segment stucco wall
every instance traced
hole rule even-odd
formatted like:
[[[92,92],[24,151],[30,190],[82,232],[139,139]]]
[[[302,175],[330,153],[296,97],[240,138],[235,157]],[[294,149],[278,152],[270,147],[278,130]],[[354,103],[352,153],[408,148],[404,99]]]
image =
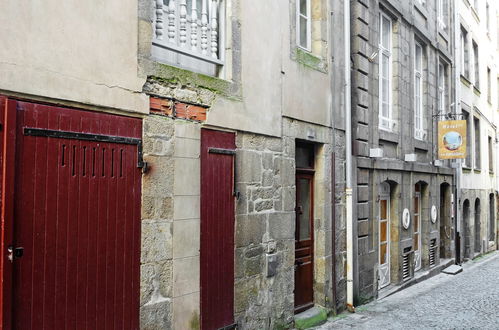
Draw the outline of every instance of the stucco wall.
[[[135,112],[148,112],[148,99],[141,93],[143,81],[137,77],[137,1],[126,1],[112,0],[99,2],[42,0],[30,1],[10,1],[3,1],[0,13],[0,38],[2,42],[0,49],[0,90],[9,93],[18,93],[59,100],[71,101]]]

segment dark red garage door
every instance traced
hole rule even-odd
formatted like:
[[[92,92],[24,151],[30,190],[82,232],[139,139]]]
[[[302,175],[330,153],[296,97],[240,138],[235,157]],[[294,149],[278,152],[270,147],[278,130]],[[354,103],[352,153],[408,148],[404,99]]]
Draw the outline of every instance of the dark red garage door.
[[[201,248],[200,252],[201,292],[201,330],[212,330],[222,328],[232,328],[234,323],[233,311],[234,307],[234,189],[233,181],[234,175],[235,137],[233,133],[205,129],[201,130]]]
[[[13,329],[138,329],[140,240],[140,190],[141,172],[138,166],[138,151],[142,128],[140,119],[61,108],[22,102],[15,102],[17,116],[15,193],[13,231],[14,260],[13,265]]]

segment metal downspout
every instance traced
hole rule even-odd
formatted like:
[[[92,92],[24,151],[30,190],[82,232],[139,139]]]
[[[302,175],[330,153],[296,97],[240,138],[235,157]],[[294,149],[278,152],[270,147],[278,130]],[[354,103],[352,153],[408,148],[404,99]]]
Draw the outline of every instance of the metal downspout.
[[[345,191],[346,203],[346,231],[347,267],[347,309],[353,313],[355,309],[353,303],[353,216],[352,193],[352,143],[351,110],[351,76],[350,53],[350,0],[344,0],[344,35],[345,47],[344,58],[345,92],[345,128],[346,170],[346,187]]]

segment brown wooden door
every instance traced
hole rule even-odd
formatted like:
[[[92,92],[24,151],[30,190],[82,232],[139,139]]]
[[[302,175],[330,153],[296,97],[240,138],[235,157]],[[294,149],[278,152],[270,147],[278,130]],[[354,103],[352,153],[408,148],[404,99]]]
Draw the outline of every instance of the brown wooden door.
[[[17,254],[13,261],[13,283],[12,328],[19,329],[139,329],[140,223],[141,170],[137,167],[138,157],[137,150],[142,131],[140,119],[47,106],[24,102],[16,102],[17,120],[15,198],[14,213],[14,240],[9,243]],[[115,140],[107,140],[106,136]]]
[[[297,173],[296,178],[296,219],[295,242],[295,312],[298,313],[305,310],[313,305],[313,249],[314,245],[313,224],[313,174],[307,173]]]
[[[234,171],[235,135],[232,133],[203,129],[201,133],[201,248],[200,253],[201,297],[201,329],[206,330],[217,329],[230,326],[234,323],[234,222],[235,211],[234,196]]]

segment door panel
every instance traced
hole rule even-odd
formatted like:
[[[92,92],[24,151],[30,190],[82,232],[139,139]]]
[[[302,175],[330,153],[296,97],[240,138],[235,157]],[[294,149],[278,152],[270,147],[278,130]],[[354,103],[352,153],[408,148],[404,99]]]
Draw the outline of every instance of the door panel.
[[[201,134],[201,249],[200,253],[201,291],[201,329],[206,330],[216,329],[232,325],[234,321],[233,311],[234,307],[234,213],[234,187],[233,183],[234,173],[235,135],[231,133],[202,129]]]
[[[92,134],[120,136],[140,139],[142,128],[140,119],[17,102],[17,161],[19,169],[16,179],[16,197],[14,230],[15,246],[24,248],[24,255],[14,261],[14,288],[13,315],[14,329],[62,329],[67,328],[90,329],[138,329],[140,246],[140,199],[141,173],[137,165],[137,145],[26,135],[24,129],[33,128]]]
[[[414,229],[413,238],[414,260],[414,271],[421,269],[421,193],[416,190],[414,200],[414,219],[413,223]]]
[[[389,212],[390,206],[389,201],[389,197],[385,197],[381,196],[379,204],[379,247],[378,245],[379,252],[378,285],[379,289],[380,289],[386,286],[390,283],[390,225]]]
[[[313,174],[298,173],[296,176],[296,220],[295,246],[295,312],[300,312],[313,305],[313,212]]]

